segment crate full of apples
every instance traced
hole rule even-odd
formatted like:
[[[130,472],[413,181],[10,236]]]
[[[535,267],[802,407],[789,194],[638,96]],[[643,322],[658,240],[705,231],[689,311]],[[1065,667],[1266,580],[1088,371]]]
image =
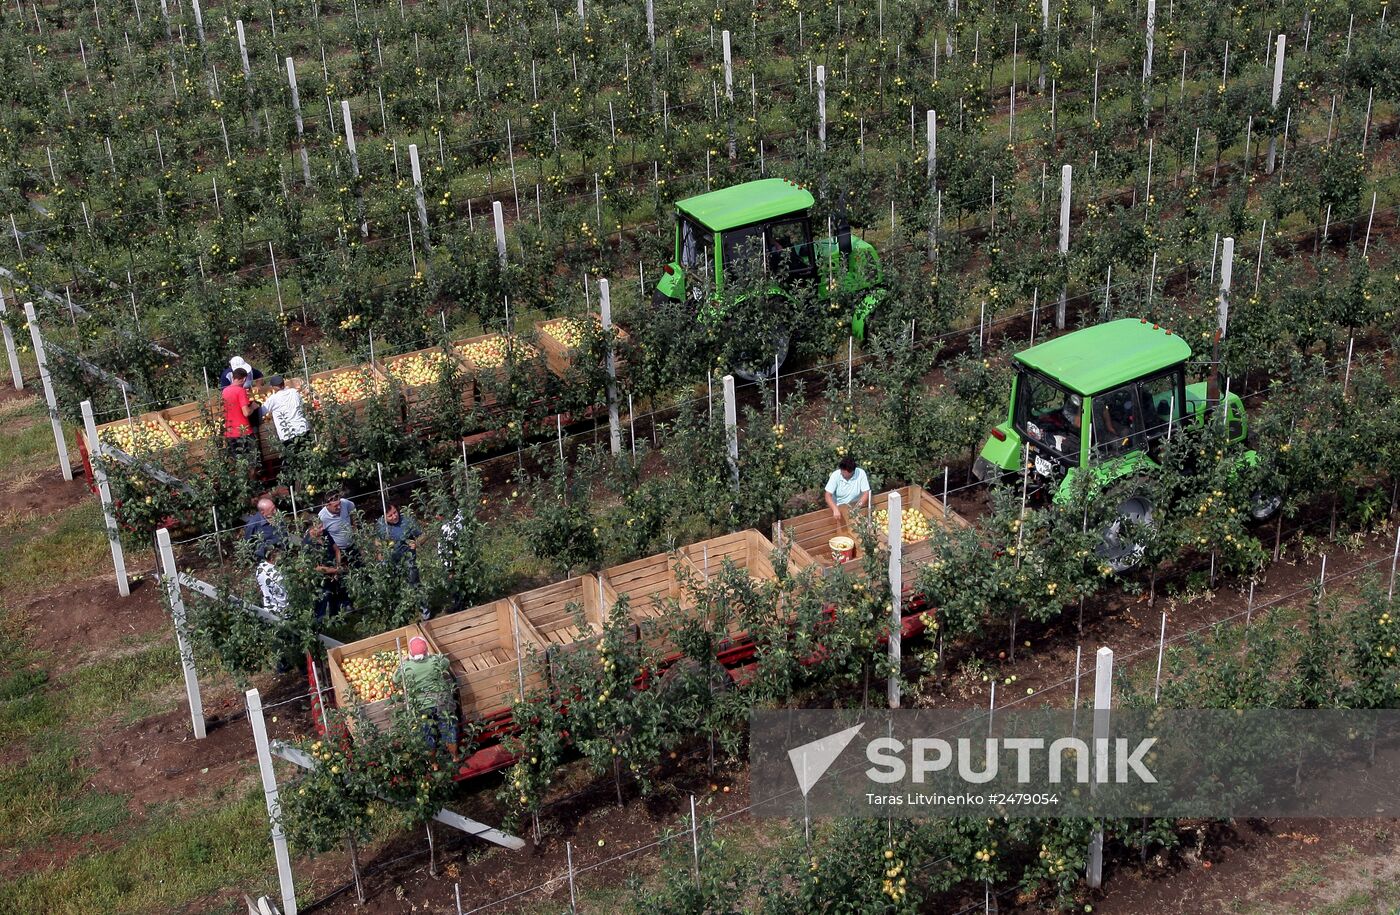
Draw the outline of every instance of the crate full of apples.
[[[345,659],[342,663],[343,672],[356,697],[366,703],[375,702],[389,698],[395,692],[394,675],[406,653],[395,649],[375,651],[367,656]]]
[[[98,432],[98,438],[103,444],[134,457],[155,453],[171,448],[175,443],[174,436],[168,427],[159,418],[128,420],[121,421],[103,426]]]
[[[920,509],[913,507],[903,508],[901,515],[901,541],[906,544],[916,543],[925,540],[930,536],[931,530],[929,519]],[[878,531],[888,531],[889,515],[888,509],[879,509],[873,512],[873,518]]]

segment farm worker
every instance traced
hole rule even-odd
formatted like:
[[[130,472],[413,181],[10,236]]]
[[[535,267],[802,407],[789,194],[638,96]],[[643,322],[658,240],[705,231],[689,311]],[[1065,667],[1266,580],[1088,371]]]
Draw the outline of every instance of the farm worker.
[[[317,520],[303,537],[303,544],[314,558],[315,570],[322,575],[321,593],[318,597],[315,610],[316,617],[334,616],[347,606],[341,577],[342,567],[340,550],[327,534],[325,527]]]
[[[430,655],[428,642],[422,636],[413,636],[408,642],[408,657],[401,662],[393,679],[403,690],[407,710],[422,717],[424,721],[423,733],[429,746],[436,746],[439,738],[453,757],[457,752],[457,723],[455,683],[446,657],[442,655]]]
[[[377,524],[377,535],[388,545],[387,558],[390,566],[403,565],[409,586],[416,589],[421,584],[416,552],[419,540],[424,532],[413,518],[404,516],[398,505],[391,503],[387,505],[385,516]],[[431,618],[431,612],[425,601],[421,606],[423,620]]]
[[[243,538],[253,542],[256,556],[260,559],[272,548],[279,548],[285,543],[286,535],[277,516],[276,506],[272,499],[264,497],[257,501],[257,512],[247,518],[243,532]]]
[[[825,486],[825,501],[835,519],[841,519],[841,507],[853,504],[857,509],[868,506],[872,494],[866,472],[858,466],[854,457],[847,455],[840,460],[837,470],[832,472]]]
[[[297,389],[287,387],[284,378],[279,375],[273,375],[266,380],[273,391],[263,402],[263,413],[272,417],[275,430],[282,448],[284,462],[294,454],[298,439],[309,431],[309,425],[303,410],[303,401],[300,393]]]
[[[268,548],[256,572],[257,579],[261,593],[264,610],[279,618],[285,619],[289,604],[283,576],[276,564],[279,557],[279,551],[275,548]]]
[[[336,547],[344,564],[349,565],[357,564],[358,554],[354,547],[353,524],[352,516],[355,509],[353,501],[344,497],[342,492],[337,491],[328,500],[318,514],[318,518]]]
[[[248,376],[246,370],[239,368],[233,372],[230,383],[222,389],[221,395],[224,409],[224,432],[225,442],[231,454],[237,456],[256,448],[257,441],[253,436],[252,416],[259,408],[256,402],[250,399],[244,384]]]
[[[1082,397],[1072,393],[1066,400],[1057,417],[1052,417],[1054,430],[1058,430],[1054,433],[1054,447],[1064,455],[1078,456],[1082,432]]]
[[[235,355],[229,361],[229,366],[223,370],[220,376],[220,388],[227,387],[231,382],[233,372],[241,368],[248,376],[244,382],[244,387],[250,390],[256,380],[260,379],[264,376],[259,370],[255,369],[241,356]]]

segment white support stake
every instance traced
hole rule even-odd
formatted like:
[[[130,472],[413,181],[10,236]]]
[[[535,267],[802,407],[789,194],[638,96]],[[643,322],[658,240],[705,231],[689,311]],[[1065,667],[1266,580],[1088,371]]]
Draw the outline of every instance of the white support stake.
[[[739,482],[739,450],[737,420],[737,411],[734,378],[732,374],[726,374],[722,379],[722,386],[724,402],[724,418],[728,457],[734,485],[737,489]]]
[[[1112,696],[1113,651],[1103,646],[1097,653],[1093,731],[1093,774],[1090,786],[1091,793],[1100,780],[1107,780],[1108,756],[1107,749],[1109,718]],[[1086,880],[1090,889],[1097,889],[1102,883],[1103,846],[1104,836],[1100,827],[1094,831],[1090,841]]]
[[[1156,669],[1154,692],[1154,704],[1158,703],[1160,696],[1161,677],[1163,662],[1165,642],[1165,631],[1167,623],[1167,615],[1164,611],[1162,615],[1161,624],[1159,635],[1159,648]]]
[[[818,131],[821,150],[826,151],[826,66],[816,66],[816,86],[818,106]]]
[[[206,724],[199,681],[192,651],[187,638],[186,613],[175,559],[168,529],[163,527],[157,529],[156,540],[162,566],[162,576],[167,590],[183,673],[195,739],[204,739],[206,735]]]
[[[257,689],[248,689],[245,694],[250,723],[253,731],[262,783],[269,819],[283,906],[283,915],[297,915],[298,911],[287,843],[281,823],[281,815],[276,776],[273,766],[261,699]]]
[[[36,313],[32,302],[26,302],[24,307],[41,381],[45,396],[61,470],[64,480],[71,481],[73,477],[66,441],[58,408],[43,340],[38,324]],[[95,441],[95,434],[91,439]]]
[[[7,308],[3,288],[0,288],[0,329],[3,333],[3,337],[14,386],[18,390],[24,390],[24,383],[19,362],[17,349],[12,330],[4,318]]]
[[[1072,166],[1064,163],[1062,170],[1060,213],[1059,253],[1063,261],[1067,257],[1069,248],[1070,224],[1070,207],[1072,188]],[[1066,327],[1067,295],[1067,283],[1061,290],[1055,313],[1055,327],[1062,330]]]
[[[902,667],[901,623],[902,569],[902,498],[898,490],[890,493],[888,501],[888,534],[890,555],[888,569],[891,598],[890,632],[888,639],[888,654],[890,669],[887,686],[888,708],[899,709],[901,701],[901,692],[899,678]]]
[[[610,338],[606,361],[608,377],[607,390],[611,454],[616,458],[621,452],[621,440],[618,399],[616,380],[616,358]],[[609,280],[600,278],[599,282],[601,323],[604,334],[609,336],[612,326],[610,287]]]
[[[130,595],[122,544],[120,540],[113,507],[113,502],[106,474],[100,463],[102,447],[98,437],[91,402],[84,399],[81,405],[93,476],[96,482],[103,511],[106,530],[112,557],[119,595],[125,597]]]

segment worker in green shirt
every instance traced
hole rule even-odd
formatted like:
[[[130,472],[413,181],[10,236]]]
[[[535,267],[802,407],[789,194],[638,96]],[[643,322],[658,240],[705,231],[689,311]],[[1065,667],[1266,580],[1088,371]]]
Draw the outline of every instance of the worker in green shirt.
[[[408,656],[400,664],[394,676],[395,683],[402,689],[408,711],[419,716],[423,720],[424,734],[428,745],[435,747],[440,739],[452,756],[457,754],[458,730],[455,681],[451,673],[448,659],[443,655],[430,655],[428,642],[420,636],[413,636],[408,642]]]

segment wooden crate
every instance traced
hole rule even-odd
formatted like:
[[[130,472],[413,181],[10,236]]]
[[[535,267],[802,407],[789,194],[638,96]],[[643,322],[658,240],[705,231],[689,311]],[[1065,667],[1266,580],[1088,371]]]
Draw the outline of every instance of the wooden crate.
[[[830,568],[837,564],[829,547],[829,538],[846,535],[856,542],[856,556],[845,564],[845,572],[858,577],[864,575],[859,539],[856,535],[849,510],[842,512],[841,520],[833,519],[828,508],[824,508],[784,520],[775,525],[775,539],[781,534],[803,549],[815,564],[823,568]],[[883,492],[872,497],[869,512],[887,510],[891,492],[899,491],[905,509],[917,508],[935,525],[950,530],[969,526],[967,520],[949,509],[945,520],[942,501],[919,486],[907,486],[900,489]],[[927,540],[904,544],[902,554],[905,588],[910,587],[918,567],[931,559],[932,549]],[[881,545],[887,545],[887,525],[876,525]]]
[[[618,598],[607,583],[597,576],[586,574],[515,595],[512,599],[523,615],[549,646],[567,647],[601,633],[605,619]]]
[[[97,426],[97,438],[106,448],[118,451],[131,457],[159,461],[179,440],[160,412],[149,412],[132,416],[130,420],[124,418]],[[152,437],[148,445],[126,443],[123,439],[129,428],[140,434]],[[85,443],[91,453],[93,443]]]
[[[440,347],[431,347],[383,359],[380,364],[385,377],[397,381],[404,386],[406,403],[411,407],[427,399],[433,387],[438,381],[441,369],[436,366],[439,360],[453,365],[464,373],[467,369],[465,363],[459,358],[457,352]],[[429,360],[432,364],[431,377],[425,382],[417,384],[411,383],[400,375],[406,364],[423,359]],[[469,374],[465,380],[466,386],[465,397],[469,404],[474,398],[473,382]]]
[[[772,554],[775,549],[773,542],[754,529],[747,529],[683,547],[679,552],[701,583],[719,573],[725,561],[729,561],[753,578],[760,580],[774,580],[777,576],[772,563]],[[789,552],[789,572],[796,572],[812,563],[812,559],[800,545],[792,543]],[[731,636],[740,636],[739,621],[734,620],[730,629]]]
[[[546,643],[509,597],[435,619],[423,625],[449,657],[458,685],[462,720],[487,719],[509,710],[520,695],[522,669],[526,694],[544,687],[545,680],[539,665],[529,658],[530,648],[542,653]]]
[[[553,335],[553,331],[564,322],[582,320],[574,318],[562,317],[549,320],[536,322],[535,326],[540,346],[544,352],[547,364],[551,372],[561,378],[566,378],[579,351],[570,347]],[[619,342],[626,341],[629,337],[625,330],[619,326],[614,325]],[[616,361],[616,367],[620,371],[625,361],[619,357]],[[589,317],[596,324],[600,324],[600,319]]]
[[[616,599],[627,597],[630,618],[638,625],[640,639],[653,648],[669,650],[670,642],[666,617],[677,604],[684,610],[692,606],[676,572],[676,566],[681,562],[680,558],[671,554],[658,554],[603,570],[600,575],[606,587]]]
[[[430,633],[416,622],[407,626],[396,629],[349,644],[329,649],[327,653],[331,682],[337,706],[346,709],[360,703],[366,718],[378,728],[389,726],[393,704],[400,701],[397,696],[365,703],[360,700],[345,674],[345,661],[367,657],[379,651],[399,649],[406,657],[409,639],[420,635],[429,642],[431,653],[439,655],[442,651]],[[356,725],[352,719],[349,726],[353,732]]]
[[[388,383],[383,375],[373,365],[360,365],[312,373],[308,388],[309,395],[306,399],[311,409],[318,410],[328,403],[334,403],[351,408],[356,416],[362,415],[366,400],[383,392]],[[344,378],[354,378],[358,389],[339,399],[331,393],[333,383]]]
[[[498,343],[514,347],[513,355],[523,369],[542,375],[530,365],[543,356],[536,346],[518,338],[512,340],[503,334],[493,333],[470,338],[452,341],[453,352],[467,367],[469,373],[476,382],[476,392],[481,406],[492,407],[498,399],[489,388],[494,384],[499,385],[505,378],[505,368],[503,363],[491,363],[473,355],[472,348],[485,344]],[[484,378],[487,384],[481,383]]]

